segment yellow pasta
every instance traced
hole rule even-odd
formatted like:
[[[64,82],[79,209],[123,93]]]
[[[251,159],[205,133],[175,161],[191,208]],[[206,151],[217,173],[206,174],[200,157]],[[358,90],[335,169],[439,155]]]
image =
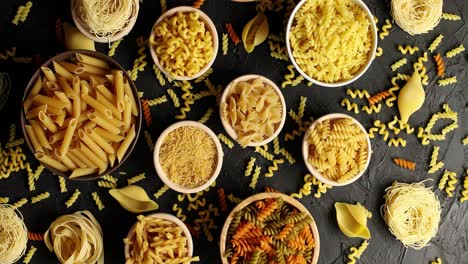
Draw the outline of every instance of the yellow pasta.
[[[256,158],[252,157],[250,157],[250,159],[248,163],[247,167],[245,171],[244,176],[250,176],[253,170],[255,164]]]
[[[385,22],[386,24],[382,26],[382,29],[380,34],[379,35],[380,39],[382,40],[387,36],[390,34],[388,30],[392,28],[392,24],[389,19],[386,19]]]
[[[228,38],[228,34],[226,33],[222,33],[222,45],[223,55],[227,55],[228,51],[228,44],[229,46]]]
[[[353,90],[351,89],[347,89],[346,92],[350,97],[354,99],[357,98],[369,98],[370,96],[367,90],[361,90],[357,89]]]
[[[449,77],[442,79],[438,80],[438,85],[441,86],[446,86],[452,84],[457,83],[457,79],[456,76],[451,76],[453,77]]]
[[[93,200],[95,201],[96,205],[97,206],[99,211],[100,211],[105,208],[105,207],[97,193],[98,192],[93,192],[92,195]]]
[[[173,204],[172,210],[176,213],[177,217],[182,221],[186,221],[187,218],[186,215],[183,214],[182,208],[178,207],[178,205],[177,204]]]
[[[220,133],[217,135],[221,142],[223,142],[228,148],[232,149],[234,147],[234,143],[225,135],[221,133]]]
[[[457,55],[463,53],[461,52],[465,51],[465,49],[463,45],[464,44],[460,44],[459,46],[447,52],[446,55],[447,58],[451,58]]]
[[[368,246],[369,242],[366,240],[362,242],[362,244],[358,247],[360,248],[351,247],[350,251],[352,252],[347,256],[349,260],[347,263],[350,264],[354,264],[356,263],[356,259],[359,259]]]
[[[166,95],[163,95],[163,96],[156,98],[145,100],[147,101],[149,106],[153,106],[161,104],[167,102],[167,98]]]
[[[110,45],[110,47],[108,52],[108,56],[113,57],[115,54],[115,52],[118,47],[122,41],[124,39],[120,39],[115,41]]]
[[[270,153],[265,149],[259,146],[255,147],[255,152],[259,153],[261,156],[268,160],[273,161],[274,159],[274,155]]]
[[[171,89],[167,89],[167,93],[168,93],[171,99],[172,100],[175,107],[179,107],[180,106],[180,102],[178,97],[176,93]]]
[[[169,190],[169,186],[165,185],[161,187],[154,195],[156,199],[159,199],[163,194]]]
[[[21,198],[21,199],[12,204],[12,207],[16,209],[18,209],[23,206],[28,202],[28,199],[26,198]]]
[[[403,58],[399,60],[393,64],[391,66],[392,71],[394,71],[401,67],[407,63],[407,59],[405,58]]]
[[[397,48],[402,54],[407,54],[409,52],[412,56],[415,52],[419,51],[419,48],[416,46],[413,47],[408,45],[404,47],[402,45],[398,45]]]
[[[214,109],[210,107],[205,113],[200,120],[197,121],[203,124],[207,122],[213,113]]]
[[[256,185],[260,175],[261,171],[261,167],[257,166],[255,166],[255,170],[252,176],[251,183],[248,185],[253,189],[255,189]]]
[[[284,160],[282,159],[274,159],[272,163],[273,163],[273,165],[268,167],[268,172],[263,175],[266,177],[273,177],[275,170],[276,172],[279,168],[278,169],[278,164],[283,164],[284,162]]]
[[[405,139],[401,138],[392,138],[388,140],[388,146],[393,146],[397,147],[399,146],[406,147],[406,143],[407,144]]]
[[[461,20],[461,17],[459,15],[447,13],[442,13],[442,19],[450,20],[454,21],[459,20]]]
[[[33,203],[33,204],[48,198],[50,197],[50,193],[49,192],[46,192],[42,193],[31,198],[31,203]]]
[[[439,46],[441,42],[444,37],[443,35],[439,35],[439,36],[435,38],[428,48],[428,49],[430,52],[434,52],[438,46]]]
[[[343,98],[340,104],[341,106],[345,106],[348,111],[352,111],[356,114],[360,113],[359,112],[359,108],[357,104],[355,103],[351,103],[351,101],[349,99],[345,98]]]
[[[127,184],[130,185],[132,185],[146,178],[145,173],[141,173],[137,175],[136,175],[131,178],[127,180]]]
[[[66,182],[64,177],[60,176],[58,176],[59,180],[59,185],[61,194],[62,193],[67,192]]]
[[[23,5],[19,6],[16,14],[12,22],[13,24],[18,25],[20,21],[21,22],[25,22],[27,18],[31,8],[33,4],[32,1],[28,1],[23,7]]]
[[[80,195],[81,193],[77,188],[74,193],[72,195],[65,203],[65,204],[67,207],[68,208],[72,206],[76,201]]]
[[[468,200],[468,168],[465,172],[465,177],[463,183],[463,190],[461,191],[461,195],[462,195],[459,200],[462,203]]]
[[[24,264],[29,264],[31,262],[32,258],[34,255],[37,249],[36,247],[32,246],[31,246],[24,258],[23,261]]]
[[[383,48],[379,47],[376,49],[375,57],[379,57],[383,55]]]
[[[382,107],[382,105],[380,104],[375,105],[375,104],[370,106],[364,105],[361,110],[365,111],[367,114],[378,113],[379,113]]]

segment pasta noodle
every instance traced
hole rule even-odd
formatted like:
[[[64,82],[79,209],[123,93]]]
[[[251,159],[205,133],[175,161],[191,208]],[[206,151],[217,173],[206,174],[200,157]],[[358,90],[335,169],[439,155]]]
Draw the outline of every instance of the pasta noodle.
[[[220,140],[222,142],[229,148],[232,149],[234,146],[234,144],[228,137],[221,133],[220,132],[217,136]]]
[[[462,203],[468,200],[468,168],[465,172],[465,177],[463,183],[463,190],[461,191],[461,195],[462,195],[459,200]]]
[[[354,99],[357,98],[361,98],[361,99],[365,97],[365,98],[369,98],[370,96],[367,90],[361,90],[357,89],[353,90],[351,89],[347,89],[346,92],[350,97]]]
[[[159,205],[155,202],[151,200],[143,188],[135,185],[129,185],[120,189],[113,189],[109,190],[109,194],[125,209],[130,212],[137,213],[152,211],[158,209]]]
[[[50,197],[50,193],[49,192],[46,192],[42,193],[38,195],[31,198],[31,203],[33,204],[48,198]]]
[[[273,161],[274,157],[274,155],[270,153],[266,150],[263,148],[259,146],[258,146],[256,147],[255,148],[255,152],[259,153],[261,156],[268,160]]]
[[[241,81],[234,84],[229,89],[225,102],[221,102],[222,116],[233,129],[236,134],[236,139],[243,148],[253,143],[257,143],[273,136],[279,128],[282,118],[284,110],[279,96],[275,89],[268,84],[263,82],[261,78],[257,78],[250,81]]]
[[[200,261],[199,257],[192,257],[188,251],[188,240],[180,226],[171,221],[158,218],[140,216],[137,217],[138,221],[135,225],[135,231],[123,241],[129,248],[129,256],[126,257],[126,263],[149,263],[153,262],[153,259],[158,259],[163,263],[189,263],[193,261]]]
[[[443,1],[441,0],[428,1],[422,0],[391,0],[391,13],[397,24],[405,31],[411,35],[426,33],[436,27],[439,22],[442,15],[442,11]]]
[[[459,46],[447,52],[446,55],[447,58],[451,58],[457,55],[463,53],[461,52],[465,51],[465,49],[463,45],[464,44],[460,44]]]
[[[211,32],[207,29],[207,25],[201,18],[199,12],[187,12],[185,13],[180,12],[170,17],[166,17],[152,29],[152,32],[149,40],[150,44],[154,51],[162,68],[166,70],[171,76],[175,77],[186,76],[190,77],[200,72],[209,62],[214,57],[213,36]],[[167,56],[172,53],[176,54],[173,56]]]
[[[345,106],[348,111],[352,111],[356,114],[360,113],[359,112],[359,108],[357,104],[355,103],[350,103],[352,102],[348,99],[346,98],[343,98],[340,104],[342,105],[340,106]]]
[[[387,36],[389,35],[389,31],[388,30],[392,28],[392,24],[389,19],[386,19],[385,22],[386,23],[383,27],[382,25],[382,31],[379,35],[380,39],[382,40]]]
[[[414,171],[416,167],[416,164],[417,163],[406,160],[398,158],[394,158],[393,161],[399,166],[407,169],[412,170]]]
[[[350,264],[354,264],[356,263],[356,259],[358,259],[362,256],[363,252],[367,249],[369,242],[366,240],[362,242],[362,244],[358,247],[360,248],[351,247],[350,249],[351,253],[347,256],[349,260],[347,263]]]
[[[444,37],[443,35],[438,35],[440,36],[436,37],[430,45],[428,49],[430,52],[434,52],[438,46],[439,46],[441,42]]]
[[[196,78],[194,82],[197,83],[199,83],[206,80],[209,81],[208,77],[213,73],[213,68],[209,68],[206,72],[201,75],[200,77]]]
[[[457,79],[456,76],[451,76],[453,77],[449,77],[444,79],[438,80],[438,85],[441,86],[446,86],[452,84],[457,83]]]
[[[260,175],[261,171],[261,167],[257,166],[255,166],[255,170],[252,176],[251,183],[248,185],[253,189],[255,189],[256,185]]]
[[[402,54],[407,54],[409,52],[412,56],[415,52],[419,51],[419,48],[416,46],[412,47],[408,45],[404,47],[402,45],[398,45],[397,48]]]
[[[98,181],[98,185],[99,187],[113,189],[117,187],[116,183],[114,183],[106,181]]]
[[[292,55],[300,69],[309,76],[319,81],[330,83],[347,80],[353,77],[366,63],[368,59],[372,44],[371,23],[370,19],[362,8],[352,1],[338,1],[329,0],[325,1],[308,1],[300,7],[295,16],[291,28],[289,41],[291,46]],[[351,43],[347,40],[352,36],[353,40]],[[347,10],[347,12],[340,12],[340,10]],[[308,31],[311,34],[303,34]]]
[[[175,129],[167,134],[163,140],[159,152],[159,161],[163,171],[173,183],[187,187],[195,187],[200,186],[210,179],[214,172],[217,162],[217,151],[215,143],[208,133],[199,128],[188,126],[184,126]]]
[[[200,9],[203,4],[205,1],[206,0],[196,0],[194,1],[192,6],[195,8],[196,8]]]
[[[89,211],[78,211],[72,214],[64,215],[59,217],[53,222],[45,233],[44,242],[49,250],[54,252],[61,263],[91,263],[104,264],[104,253],[103,236],[101,228],[98,222]]]
[[[461,17],[459,15],[447,13],[442,13],[442,19],[450,20],[454,21],[459,20],[461,20]]]
[[[156,199],[158,199],[165,193],[169,190],[169,186],[165,185],[161,187],[154,195]]]
[[[217,191],[218,197],[218,199],[220,206],[222,212],[227,212],[228,209],[226,200],[226,196],[223,188],[219,188]]]
[[[330,120],[325,120],[308,130],[305,136],[308,146],[308,153],[307,160],[308,164],[312,166],[326,178],[340,183],[345,182],[350,180],[360,173],[365,170],[369,153],[366,138],[366,134],[352,119],[346,118],[338,118]]]
[[[23,258],[23,263],[25,264],[29,264],[37,249],[36,247],[32,246],[31,247],[27,253],[24,259]]]
[[[439,77],[443,77],[444,75],[445,69],[444,62],[440,54],[439,53],[435,55],[434,58],[435,61],[437,66],[437,74]]]
[[[227,55],[229,47],[228,36],[228,34],[227,33],[223,33],[222,36],[222,45],[223,55]]]
[[[178,207],[178,205],[177,204],[173,204],[172,210],[175,212],[176,212],[177,217],[182,221],[186,221],[187,216],[183,214],[182,208]]]
[[[402,242],[405,247],[411,247],[415,249],[420,249],[427,245],[431,238],[435,236],[437,232],[440,220],[440,204],[435,195],[430,188],[426,188],[423,182],[410,184],[394,182],[391,186],[387,188],[385,196],[385,203],[381,209],[382,216],[389,227],[391,232],[396,238]]]
[[[27,245],[28,240],[27,233],[27,229],[24,223],[21,213],[12,206],[8,204],[0,204],[0,230],[3,230],[0,233],[0,263],[11,264],[16,263],[21,257],[25,253]]]
[[[391,66],[392,71],[394,71],[401,67],[407,63],[407,59],[405,58],[403,58],[399,60],[393,64]]]
[[[207,122],[210,118],[213,113],[214,109],[210,107],[210,108],[207,109],[207,110],[200,120],[197,121],[203,124]]]
[[[380,92],[368,98],[368,101],[370,105],[373,105],[380,102],[390,96],[391,96],[391,92],[390,94],[389,90],[385,90],[385,91]]]
[[[253,170],[253,168],[255,164],[256,158],[252,157],[250,157],[250,159],[248,163],[247,167],[245,171],[244,176],[250,176]]]
[[[406,141],[405,139],[401,138],[390,138],[388,142],[388,146],[393,146],[397,147],[399,146],[406,147],[407,142]]]
[[[450,172],[452,171],[445,170],[439,182],[438,187],[441,190],[445,188],[445,190],[448,196],[451,197],[453,196],[453,192],[455,189],[455,184],[457,183],[456,174],[455,172]]]
[[[137,175],[136,175],[133,177],[127,180],[127,184],[130,185],[132,185],[146,178],[145,173],[141,173]]]
[[[72,206],[76,201],[80,195],[81,193],[77,188],[74,193],[72,195],[65,203],[65,204],[67,207],[68,208]]]
[[[379,57],[383,55],[383,49],[380,47],[379,46],[376,50],[375,57]]]
[[[274,173],[275,170],[276,172],[279,168],[278,169],[278,164],[283,164],[284,162],[284,160],[282,159],[274,159],[272,163],[273,165],[268,167],[268,172],[263,175],[266,177],[273,177]]]
[[[235,31],[231,23],[226,23],[225,26],[228,34],[230,38],[236,46],[241,40]]]
[[[25,22],[27,18],[31,8],[33,4],[32,1],[28,1],[24,6],[22,5],[19,6],[17,10],[17,12],[12,22],[13,24],[18,25],[20,21],[21,22]]]
[[[113,57],[115,54],[115,52],[118,47],[122,41],[124,39],[120,39],[115,41],[110,45],[110,47],[108,52],[108,56]]]
[[[97,192],[93,192],[92,195],[92,197],[95,202],[96,206],[97,206],[99,211],[100,211],[105,208],[104,203],[103,205],[102,201],[98,195]]]
[[[44,234],[42,233],[36,233],[28,231],[27,237],[28,235],[28,240],[33,241],[43,241],[44,239]]]

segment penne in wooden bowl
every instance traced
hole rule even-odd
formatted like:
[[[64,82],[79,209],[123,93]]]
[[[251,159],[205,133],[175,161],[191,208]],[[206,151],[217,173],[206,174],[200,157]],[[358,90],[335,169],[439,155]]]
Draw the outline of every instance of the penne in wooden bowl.
[[[137,141],[141,129],[142,115],[141,105],[136,87],[127,72],[114,60],[107,56],[97,52],[84,50],[76,50],[62,53],[48,60],[36,71],[27,86],[24,94],[21,115],[21,123],[25,139],[29,148],[36,158],[48,169],[56,174],[70,179],[81,180],[92,180],[113,172],[126,160],[131,153]]]

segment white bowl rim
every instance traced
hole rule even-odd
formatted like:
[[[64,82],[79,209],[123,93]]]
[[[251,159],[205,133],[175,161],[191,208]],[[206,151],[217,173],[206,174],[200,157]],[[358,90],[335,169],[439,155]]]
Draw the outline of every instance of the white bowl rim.
[[[71,0],[71,11],[73,20],[76,26],[81,33],[88,38],[96,42],[101,43],[108,43],[116,41],[128,35],[133,28],[136,22],[138,16],[139,10],[139,0],[132,0],[135,8],[132,12],[133,15],[129,21],[127,26],[110,38],[98,37],[88,31],[88,30],[77,17],[74,11],[74,7],[76,0]]]
[[[188,256],[191,257],[193,256],[193,240],[190,232],[188,228],[180,219],[173,215],[166,213],[154,213],[146,216],[144,217],[149,217],[154,218],[161,219],[173,222],[173,223],[182,228],[183,232],[187,239]],[[131,237],[135,231],[136,223],[139,221],[137,220],[132,226],[129,231],[127,235],[127,238]],[[128,258],[130,255],[129,251],[129,247],[127,244],[124,246],[124,250],[125,258]]]
[[[371,159],[372,151],[371,142],[366,130],[359,121],[351,116],[345,114],[339,113],[332,113],[323,116],[313,122],[309,127],[304,135],[302,145],[302,154],[304,162],[309,172],[313,175],[319,180],[326,184],[333,186],[343,186],[348,185],[359,179],[367,170]],[[318,124],[326,120],[340,119],[341,118],[348,118],[352,120],[362,131],[366,136],[366,140],[368,149],[368,153],[364,170],[361,171],[355,176],[349,180],[340,183],[329,179],[323,176],[320,172],[315,169],[315,167],[308,162],[308,154],[309,145],[307,141],[307,138],[310,131],[312,129]]]
[[[167,76],[175,80],[184,81],[192,80],[197,78],[207,72],[212,65],[216,59],[218,51],[219,45],[218,35],[216,27],[213,22],[208,15],[201,10],[190,6],[179,6],[168,10],[161,15],[156,21],[151,29],[150,36],[154,35],[154,27],[160,23],[165,17],[171,16],[178,12],[186,13],[189,12],[198,12],[200,15],[200,17],[207,26],[212,35],[213,47],[213,58],[196,74],[190,77],[188,76],[174,76],[164,69],[160,63],[158,58],[152,46],[148,40],[148,45],[150,52],[152,58],[156,66],[163,73]]]
[[[161,180],[170,188],[178,192],[183,193],[196,193],[203,190],[207,188],[216,180],[220,173],[222,167],[224,154],[222,148],[221,144],[218,138],[214,132],[208,127],[198,122],[185,120],[187,121],[180,121],[173,124],[166,128],[159,136],[154,148],[153,156],[153,160],[156,171]],[[172,182],[165,173],[162,168],[159,159],[159,151],[162,144],[166,136],[172,131],[178,128],[187,126],[194,127],[201,129],[209,135],[213,141],[216,147],[217,153],[217,164],[212,176],[208,180],[208,181],[201,185],[193,188],[189,188],[184,186],[178,185]]]
[[[377,47],[378,38],[377,33],[377,29],[375,24],[373,15],[365,3],[361,0],[352,0],[357,4],[365,11],[367,15],[370,22],[371,27],[371,31],[373,39],[371,48],[368,59],[366,63],[352,78],[345,80],[332,83],[328,83],[317,80],[306,74],[298,65],[293,56],[289,40],[290,31],[295,15],[305,2],[310,0],[301,0],[296,6],[293,10],[289,18],[286,30],[285,38],[288,55],[292,63],[297,71],[305,78],[315,84],[326,87],[339,87],[347,85],[355,81],[361,77],[368,69],[374,60]]]
[[[246,74],[248,75],[243,75],[236,78],[229,83],[224,90],[221,96],[219,106],[219,113],[222,124],[225,130],[231,138],[237,140],[237,135],[235,131],[229,123],[225,119],[223,115],[222,102],[225,102],[230,89],[236,84],[241,81],[248,81],[259,78],[265,83],[271,86],[279,96],[282,108],[282,112],[281,121],[273,135],[261,141],[257,142],[251,142],[246,145],[252,147],[261,146],[267,144],[274,140],[280,133],[284,126],[286,119],[286,103],[283,95],[281,91],[277,85],[272,81],[268,78],[264,76],[256,74]]]

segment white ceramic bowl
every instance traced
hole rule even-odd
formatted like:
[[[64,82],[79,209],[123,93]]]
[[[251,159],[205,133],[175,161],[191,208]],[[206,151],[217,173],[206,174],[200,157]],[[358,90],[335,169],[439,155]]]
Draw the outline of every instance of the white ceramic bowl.
[[[298,72],[308,80],[318,85],[326,87],[338,87],[346,85],[351,83],[360,78],[367,70],[371,64],[374,59],[377,46],[377,30],[376,26],[374,22],[374,17],[365,3],[361,0],[354,0],[354,2],[360,6],[367,14],[371,27],[371,34],[373,39],[371,47],[366,64],[350,79],[336,82],[332,83],[328,83],[320,81],[306,74],[297,64],[292,52],[289,40],[290,36],[290,32],[295,16],[298,11],[308,0],[303,0],[299,2],[292,12],[289,19],[286,30],[286,46],[289,58],[294,66]]]
[[[162,14],[154,24],[151,31],[150,36],[154,36],[154,29],[164,18],[172,16],[179,12],[186,13],[191,12],[195,12],[200,14],[200,18],[205,24],[212,35],[213,49],[213,58],[196,74],[192,76],[173,76],[166,70],[162,67],[151,43],[148,43],[152,59],[161,72],[173,79],[182,81],[195,79],[199,77],[205,73],[211,66],[214,62],[217,56],[219,43],[217,30],[214,24],[207,14],[199,9],[194,8],[190,6],[180,6],[171,9]]]
[[[360,178],[364,174],[367,169],[369,165],[372,153],[371,144],[370,139],[367,133],[365,128],[361,125],[359,121],[348,115],[339,113],[334,113],[323,116],[312,123],[307,130],[303,138],[302,147],[302,155],[306,166],[310,173],[316,177],[316,178],[324,183],[334,186],[344,186],[352,183]],[[352,120],[362,131],[366,135],[366,139],[368,150],[367,161],[366,159],[365,169],[361,171],[355,176],[348,181],[340,182],[334,181],[326,177],[321,173],[312,165],[308,162],[309,150],[309,145],[307,141],[308,135],[311,130],[318,124],[326,120],[338,119],[341,118],[348,118]]]
[[[182,121],[174,124],[165,129],[161,134],[158,139],[155,145],[153,158],[156,171],[161,180],[170,188],[178,192],[183,193],[195,193],[203,190],[209,187],[216,179],[219,175],[222,166],[223,160],[223,153],[220,141],[211,129],[204,125],[198,122],[192,121]],[[207,132],[215,144],[217,151],[217,163],[214,171],[212,177],[208,181],[201,185],[197,187],[192,188],[179,185],[172,182],[168,177],[162,168],[160,163],[159,156],[159,152],[162,144],[166,136],[172,131],[176,129],[185,126],[195,127]]]
[[[224,90],[222,95],[219,101],[226,103],[226,100],[229,93],[229,90],[239,82],[244,81],[249,81],[254,79],[261,78],[263,82],[271,86],[275,91],[278,95],[281,103],[282,108],[282,112],[281,121],[278,127],[273,135],[259,142],[252,142],[247,145],[253,147],[267,144],[277,137],[281,131],[285,123],[286,117],[286,105],[284,97],[282,93],[278,87],[274,82],[267,78],[263,76],[254,74],[250,74],[248,75],[244,75],[237,78],[230,82]],[[220,102],[219,112],[222,124],[224,128],[230,137],[237,140],[237,136],[236,132],[228,122],[223,116],[223,112],[222,107]]]
[[[96,42],[102,43],[106,43],[113,42],[122,38],[130,33],[136,22],[138,16],[139,10],[139,0],[132,0],[133,4],[132,15],[126,27],[112,37],[110,38],[98,37],[89,31],[89,29],[83,22],[79,16],[75,11],[75,5],[79,2],[84,0],[71,0],[71,9],[72,17],[76,26],[80,32],[88,38]]]
[[[164,213],[156,213],[146,216],[149,217],[166,220],[172,222],[178,226],[182,228],[184,236],[187,238],[187,242],[188,254],[189,257],[193,256],[193,241],[190,233],[187,227],[181,220],[174,216],[170,214]],[[136,222],[131,228],[129,232],[128,233],[127,238],[130,238],[135,232]],[[130,257],[129,245],[125,245],[124,250],[125,256],[126,258]]]

